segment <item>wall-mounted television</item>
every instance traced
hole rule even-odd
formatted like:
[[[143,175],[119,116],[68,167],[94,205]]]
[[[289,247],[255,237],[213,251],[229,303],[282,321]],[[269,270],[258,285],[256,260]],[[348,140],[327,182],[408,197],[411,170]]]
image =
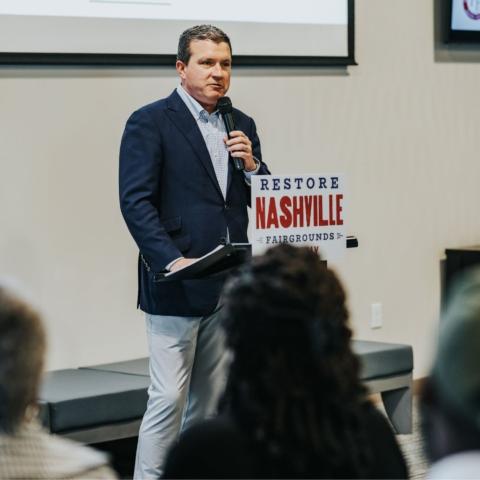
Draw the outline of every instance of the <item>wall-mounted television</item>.
[[[238,2],[222,0],[0,0],[0,64],[55,64],[170,65],[174,63],[179,33],[194,24],[211,23],[225,30],[232,40],[235,65],[285,65],[302,66],[354,64],[354,0],[242,0]]]
[[[447,32],[447,42],[474,43],[480,43],[480,0],[449,0],[445,3],[448,10],[446,17],[448,19]]]

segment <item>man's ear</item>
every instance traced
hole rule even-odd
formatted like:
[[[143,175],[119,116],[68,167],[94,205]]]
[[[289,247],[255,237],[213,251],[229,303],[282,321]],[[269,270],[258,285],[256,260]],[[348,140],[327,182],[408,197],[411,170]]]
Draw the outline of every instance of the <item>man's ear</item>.
[[[185,73],[186,64],[180,60],[177,60],[176,63],[176,69],[179,75],[182,80],[185,78]]]

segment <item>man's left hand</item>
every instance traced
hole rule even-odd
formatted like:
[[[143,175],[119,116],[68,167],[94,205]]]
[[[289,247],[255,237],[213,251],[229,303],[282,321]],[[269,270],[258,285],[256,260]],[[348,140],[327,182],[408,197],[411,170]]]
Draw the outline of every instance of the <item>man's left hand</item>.
[[[252,148],[252,144],[248,137],[241,131],[235,130],[230,132],[230,138],[225,138],[225,142],[228,150],[233,158],[241,158],[244,164],[245,171],[252,171],[256,169],[256,164],[253,158]]]

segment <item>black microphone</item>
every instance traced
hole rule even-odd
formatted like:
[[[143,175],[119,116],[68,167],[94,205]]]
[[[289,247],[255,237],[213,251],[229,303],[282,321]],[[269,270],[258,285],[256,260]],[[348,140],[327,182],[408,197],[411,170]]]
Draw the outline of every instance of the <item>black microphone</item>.
[[[217,109],[222,116],[225,126],[228,137],[231,131],[235,130],[235,125],[233,117],[233,110],[232,103],[229,97],[221,97],[217,103]],[[233,161],[234,165],[237,170],[244,170],[244,164],[242,159],[234,157],[230,155]]]

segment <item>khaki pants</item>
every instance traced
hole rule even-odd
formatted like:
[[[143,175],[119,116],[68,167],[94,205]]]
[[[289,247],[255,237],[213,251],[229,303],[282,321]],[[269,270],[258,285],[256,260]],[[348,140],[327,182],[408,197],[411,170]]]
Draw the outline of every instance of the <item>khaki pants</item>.
[[[200,317],[163,316],[146,314],[147,336],[150,355],[150,376],[151,382],[148,392],[149,398],[146,411],[140,428],[134,475],[134,479],[158,479],[161,475],[168,450],[182,432],[194,423],[214,415],[219,398],[225,388],[227,356],[225,351],[224,332],[220,325],[219,309],[208,316]]]

